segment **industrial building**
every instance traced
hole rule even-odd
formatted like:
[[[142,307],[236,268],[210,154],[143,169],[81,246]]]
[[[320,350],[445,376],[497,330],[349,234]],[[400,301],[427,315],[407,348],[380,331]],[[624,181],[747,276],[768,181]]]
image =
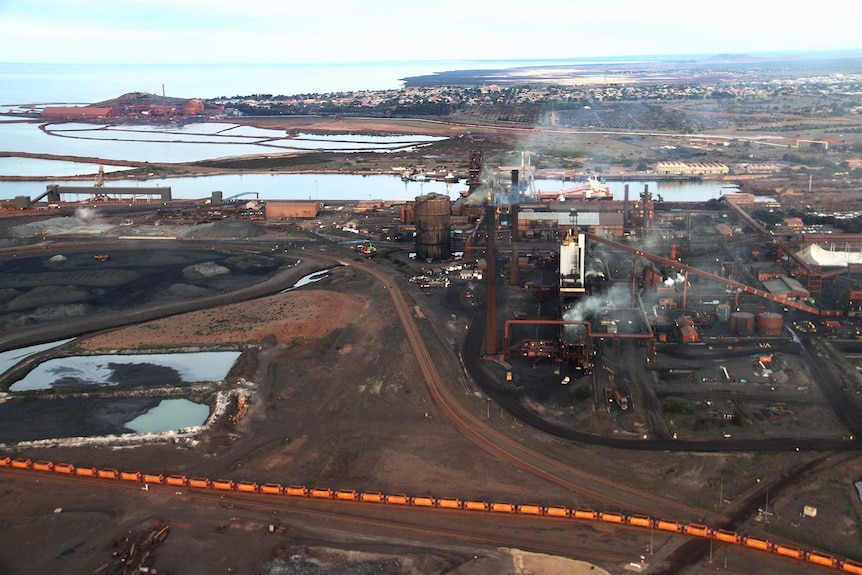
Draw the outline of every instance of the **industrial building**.
[[[321,203],[316,201],[288,200],[268,200],[265,205],[265,217],[269,220],[288,219],[292,218],[307,219],[315,218],[319,215],[321,208]]]
[[[712,162],[698,163],[690,163],[675,161],[669,161],[665,162],[657,162],[655,171],[659,174],[680,175],[721,175],[729,173],[729,167],[724,164]]]

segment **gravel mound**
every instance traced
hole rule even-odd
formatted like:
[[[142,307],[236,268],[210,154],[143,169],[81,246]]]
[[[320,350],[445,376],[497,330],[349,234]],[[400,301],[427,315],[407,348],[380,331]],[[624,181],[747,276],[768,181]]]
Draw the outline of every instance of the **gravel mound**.
[[[179,233],[184,237],[196,239],[227,239],[256,237],[267,233],[261,226],[253,222],[245,220],[237,220],[235,221],[220,221],[201,224],[188,229],[183,230]]]
[[[72,233],[85,234],[102,234],[114,228],[112,225],[96,221],[75,216],[69,217],[56,217],[41,221],[27,223],[10,228],[10,236],[21,237],[51,235],[55,235]]]
[[[261,273],[270,271],[279,265],[274,258],[258,255],[250,254],[248,255],[234,256],[226,259],[223,263],[233,269],[239,271],[247,273]]]
[[[93,295],[87,290],[71,286],[58,287],[48,286],[34,288],[14,299],[7,304],[7,309],[11,311],[23,310],[48,305],[77,303],[89,300]]]
[[[12,300],[17,297],[22,293],[16,289],[8,288],[4,289],[0,289],[0,303]]]
[[[210,261],[192,265],[183,269],[184,276],[189,279],[194,279],[207,278],[230,273],[230,269]]]
[[[8,330],[30,326],[40,323],[54,321],[61,321],[71,318],[88,316],[94,312],[94,308],[87,304],[76,303],[78,304],[67,304],[47,305],[38,308],[31,313],[19,315],[16,317],[10,316],[8,320],[4,325],[0,326],[0,330]]]
[[[49,260],[49,262],[54,263],[62,263],[67,261],[68,259],[67,257],[61,254],[57,254],[59,255],[52,256]]]

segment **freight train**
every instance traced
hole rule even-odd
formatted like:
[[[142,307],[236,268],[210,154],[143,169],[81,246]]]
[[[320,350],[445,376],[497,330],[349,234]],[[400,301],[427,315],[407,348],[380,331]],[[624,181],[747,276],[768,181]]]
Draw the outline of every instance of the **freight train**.
[[[503,502],[492,502],[454,498],[437,498],[430,496],[409,496],[405,494],[384,494],[380,492],[360,492],[344,489],[338,490],[272,483],[259,484],[255,482],[168,475],[79,466],[67,463],[57,463],[19,458],[14,459],[0,456],[0,467],[131,482],[223,491],[395,505],[496,513],[554,517],[568,519],[594,521],[642,528],[709,539],[742,546],[834,569],[846,573],[862,575],[862,563],[814,550],[807,550],[723,529],[715,529],[698,523],[683,523],[644,516],[586,509]]]

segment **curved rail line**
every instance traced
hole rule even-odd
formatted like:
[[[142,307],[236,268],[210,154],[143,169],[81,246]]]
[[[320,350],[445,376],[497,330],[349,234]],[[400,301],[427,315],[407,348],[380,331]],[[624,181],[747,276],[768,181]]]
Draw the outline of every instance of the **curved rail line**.
[[[360,492],[350,489],[334,489],[270,483],[260,484],[255,482],[224,479],[143,473],[136,471],[122,471],[110,468],[78,467],[69,463],[55,463],[47,460],[35,461],[7,456],[0,459],[0,467],[66,476],[171,486],[240,494],[255,494],[353,502],[401,507],[426,508],[456,510],[503,515],[520,515],[600,522],[611,525],[635,527],[723,542],[761,551],[849,573],[862,575],[862,563],[816,550],[797,547],[698,523],[687,523],[634,514],[557,506],[463,499],[450,497],[412,496],[405,494],[386,494],[379,492]]]
[[[652,502],[662,507],[690,517],[700,517],[711,513],[699,508],[694,507],[594,475],[565,464],[522,445],[482,421],[459,402],[445,385],[410,313],[410,309],[401,292],[392,280],[384,274],[365,265],[357,265],[352,262],[340,261],[343,265],[351,265],[373,276],[386,285],[418,362],[432,399],[447,419],[464,435],[483,450],[529,473],[591,499],[614,505],[620,505],[620,492],[630,496],[629,508],[648,513],[655,512],[656,508],[643,505],[644,501]],[[600,487],[594,488],[566,479],[565,476],[576,477],[583,482],[593,482]],[[608,494],[608,488],[615,490],[616,494]]]

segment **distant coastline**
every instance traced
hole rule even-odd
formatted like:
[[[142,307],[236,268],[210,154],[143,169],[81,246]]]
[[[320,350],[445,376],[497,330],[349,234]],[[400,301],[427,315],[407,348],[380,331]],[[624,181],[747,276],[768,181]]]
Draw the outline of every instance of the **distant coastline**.
[[[862,51],[841,51],[839,52],[695,55],[662,55],[633,57],[600,58],[510,62],[505,66],[450,70],[402,78],[405,88],[456,86],[527,84],[584,85],[665,82],[685,84],[719,69],[743,75],[756,71],[759,76],[786,74],[796,66],[821,69],[823,73],[862,73]]]
[[[653,55],[595,58],[559,58],[516,60],[455,60],[278,64],[210,63],[202,64],[90,64],[0,63],[0,109],[11,104],[52,103],[58,104],[98,102],[131,92],[161,94],[162,83],[172,97],[208,99],[254,94],[291,95],[397,89],[404,87],[526,82],[591,83],[590,78],[620,82],[624,73],[647,70],[691,69],[695,66],[745,67],[753,64],[763,68],[770,63],[807,62],[816,61],[826,72],[849,73],[862,70],[852,59],[862,62],[862,51],[805,54]]]

